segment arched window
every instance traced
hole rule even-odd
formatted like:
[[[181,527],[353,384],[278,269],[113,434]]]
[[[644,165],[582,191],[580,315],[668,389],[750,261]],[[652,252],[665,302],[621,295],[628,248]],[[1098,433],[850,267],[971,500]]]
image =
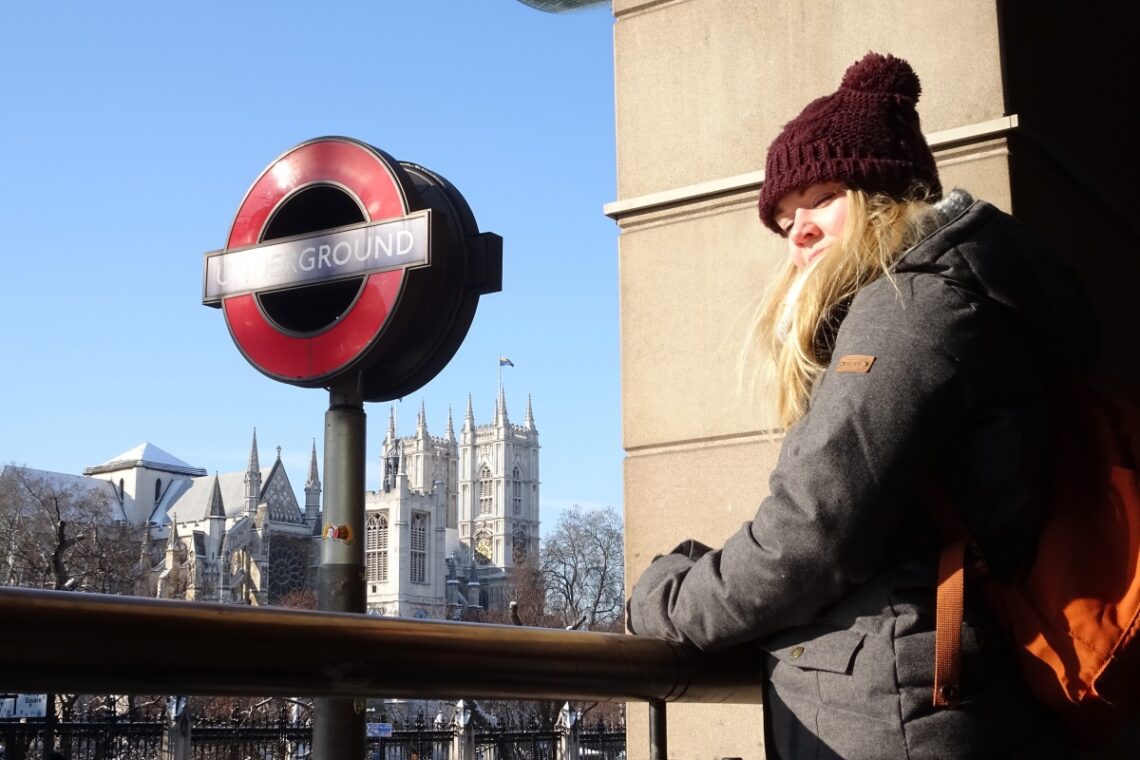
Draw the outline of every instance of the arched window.
[[[161,496],[162,490],[162,483],[161,478],[157,478],[155,482],[154,497],[154,503],[157,505]]]
[[[529,542],[525,530],[520,527],[515,532],[513,536],[512,553],[512,563],[517,566],[525,564],[527,559]]]
[[[512,487],[512,512],[514,516],[522,516],[522,487],[520,469],[516,466],[513,470],[512,477],[513,482]]]
[[[428,513],[417,512],[412,514],[411,535],[410,568],[410,581],[414,583],[427,583],[426,571],[427,555]]]
[[[365,550],[366,580],[374,582],[386,582],[388,573],[387,553],[388,547],[388,522],[386,514],[370,513],[367,518],[365,533]]]
[[[481,469],[479,474],[480,488],[480,514],[491,514],[493,510],[493,484],[490,470],[485,464]]]

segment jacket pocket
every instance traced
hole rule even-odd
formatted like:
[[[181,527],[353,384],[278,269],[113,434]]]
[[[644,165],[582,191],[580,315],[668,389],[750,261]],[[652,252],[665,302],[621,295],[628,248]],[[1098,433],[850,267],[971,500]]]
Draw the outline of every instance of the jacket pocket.
[[[763,648],[779,662],[801,670],[808,670],[851,675],[856,655],[862,647],[866,634],[846,629],[797,629],[795,636],[781,637],[779,641],[766,641]]]

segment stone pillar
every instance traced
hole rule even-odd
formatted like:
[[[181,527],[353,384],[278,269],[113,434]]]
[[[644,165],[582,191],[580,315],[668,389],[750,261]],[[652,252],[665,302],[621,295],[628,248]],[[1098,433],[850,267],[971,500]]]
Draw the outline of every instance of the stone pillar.
[[[1128,23],[1075,6],[1043,9],[1031,4],[970,0],[950,5],[875,0],[862,3],[759,3],[752,0],[613,0],[617,193],[604,212],[618,223],[625,481],[626,581],[631,586],[652,557],[688,537],[716,546],[752,516],[765,494],[781,436],[754,392],[738,383],[737,360],[763,286],[784,255],[780,242],[760,226],[756,206],[768,143],[811,99],[835,91],[846,68],[872,49],[906,58],[922,78],[920,115],[946,188],[959,186],[1017,216],[1078,268],[1107,327],[1112,366],[1133,388],[1140,387],[1140,353],[1127,350],[1137,318],[1132,291],[1140,277],[1140,258],[1133,253],[1138,217],[1126,211],[1131,192],[1132,122],[1121,117],[1120,80],[1110,72],[1127,71]],[[762,756],[762,726],[755,706],[672,704],[669,710],[670,757]],[[629,757],[648,757],[647,713],[639,703],[629,709]]]

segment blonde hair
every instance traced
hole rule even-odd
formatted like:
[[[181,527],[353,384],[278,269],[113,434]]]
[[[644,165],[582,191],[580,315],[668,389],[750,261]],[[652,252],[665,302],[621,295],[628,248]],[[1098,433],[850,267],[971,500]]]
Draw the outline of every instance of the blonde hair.
[[[775,414],[781,426],[790,427],[805,414],[813,390],[830,361],[835,336],[848,304],[859,290],[882,276],[890,278],[893,267],[903,253],[929,233],[937,221],[928,202],[921,200],[900,200],[891,196],[847,189],[848,213],[840,243],[805,270],[797,269],[789,258],[769,288],[758,311],[741,355],[742,376],[754,396],[766,373],[775,386]],[[767,349],[767,361],[761,360],[761,349]]]

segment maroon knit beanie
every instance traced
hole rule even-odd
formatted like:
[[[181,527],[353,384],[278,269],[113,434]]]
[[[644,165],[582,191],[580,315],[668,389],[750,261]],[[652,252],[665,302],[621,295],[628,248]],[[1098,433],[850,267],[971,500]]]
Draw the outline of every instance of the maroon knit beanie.
[[[942,194],[935,160],[923,136],[916,108],[921,89],[918,77],[906,60],[871,52],[848,68],[837,91],[810,102],[796,118],[788,122],[768,150],[764,182],[758,199],[761,222],[778,234],[784,235],[775,222],[775,206],[787,194],[820,182],[839,181],[870,193],[883,192],[901,199],[919,196],[935,200]]]

